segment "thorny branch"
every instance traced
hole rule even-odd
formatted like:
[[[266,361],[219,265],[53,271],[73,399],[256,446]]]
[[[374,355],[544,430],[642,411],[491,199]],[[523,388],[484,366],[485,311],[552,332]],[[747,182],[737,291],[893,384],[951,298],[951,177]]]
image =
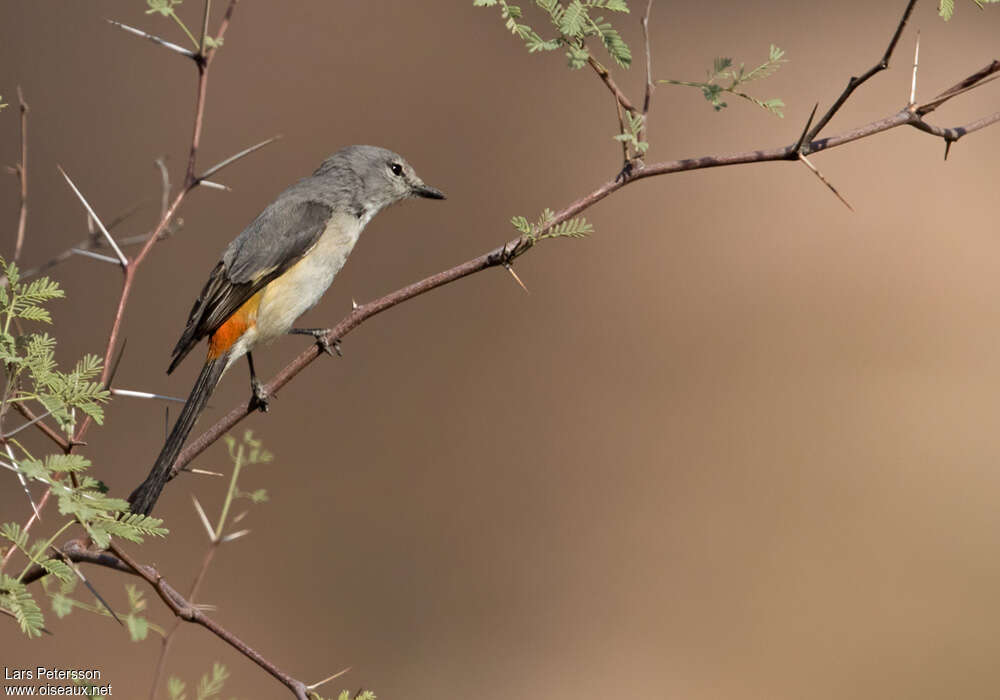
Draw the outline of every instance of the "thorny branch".
[[[114,543],[110,547],[110,551],[100,551],[88,549],[78,541],[70,541],[59,550],[66,558],[75,563],[90,563],[137,576],[145,580],[177,618],[204,627],[255,663],[287,687],[300,700],[308,700],[308,685],[292,677],[196,607],[171,586],[154,567],[137,563],[133,558]],[[24,583],[32,583],[45,575],[45,571],[36,565],[31,568],[22,579]]]

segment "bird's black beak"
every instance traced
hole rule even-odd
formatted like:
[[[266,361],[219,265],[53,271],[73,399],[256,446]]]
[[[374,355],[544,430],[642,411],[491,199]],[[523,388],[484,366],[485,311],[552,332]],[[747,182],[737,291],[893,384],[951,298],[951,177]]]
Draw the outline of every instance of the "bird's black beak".
[[[433,199],[437,199],[442,200],[447,198],[444,193],[438,189],[424,184],[413,187],[413,192],[414,196]]]

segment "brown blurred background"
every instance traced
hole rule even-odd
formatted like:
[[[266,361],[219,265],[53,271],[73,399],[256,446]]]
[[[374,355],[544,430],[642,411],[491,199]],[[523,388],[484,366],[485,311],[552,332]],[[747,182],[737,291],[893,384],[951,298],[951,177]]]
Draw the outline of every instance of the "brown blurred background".
[[[310,681],[352,665],[334,688],[367,686],[387,698],[991,698],[1000,686],[1000,486],[997,168],[1000,127],[959,141],[945,163],[940,140],[902,128],[814,158],[857,210],[849,213],[803,166],[779,163],[688,173],[636,183],[588,212],[597,232],[589,241],[547,243],[518,263],[528,296],[502,270],[485,272],[380,315],[346,338],[344,360],[319,360],[274,400],[271,413],[245,421],[277,456],[274,464],[249,471],[243,486],[268,488],[273,499],[243,521],[253,534],[221,550],[200,597],[219,606],[215,617],[290,673]],[[461,2],[241,2],[212,72],[201,160],[205,166],[277,132],[287,137],[218,176],[235,191],[196,191],[183,206],[184,228],[143,266],[124,326],[128,342],[118,386],[186,396],[199,362],[191,359],[169,379],[163,371],[193,299],[224,246],[279,192],[343,144],[376,143],[402,152],[449,200],[405,202],[376,218],[326,298],[301,324],[330,326],[351,307],[496,246],[512,236],[509,216],[559,208],[611,177],[620,166],[611,99],[592,73],[568,71],[561,55],[530,55],[504,30],[496,12]],[[108,26],[106,16],[185,42],[170,20],[146,15],[141,1],[7,2],[0,6],[0,94],[12,105],[0,114],[0,164],[18,161],[15,85],[23,86],[30,111],[30,207],[24,265],[38,264],[84,237],[84,214],[55,169],[64,166],[106,220],[144,200],[147,206],[115,231],[119,237],[148,231],[158,212],[160,154],[179,182],[189,140],[196,71],[187,61]],[[817,99],[824,109],[847,81],[880,57],[905,2],[727,2],[655,4],[651,25],[656,76],[698,80],[717,54],[758,64],[772,42],[786,49],[790,64],[752,91],[788,103],[784,121],[735,98],[717,115],[694,89],[662,87],[655,94],[650,127],[652,161],[791,143]],[[890,70],[864,87],[829,127],[828,134],[889,114],[907,101],[915,28],[922,30],[918,97],[928,98],[998,56],[1000,8],[981,12],[965,0],[947,26],[929,1],[920,3]],[[49,623],[56,635],[27,644],[10,624],[0,624],[1,664],[99,667],[119,697],[145,697],[160,645],[132,642],[109,620],[78,613]],[[69,297],[53,305],[61,362],[103,350],[121,280],[112,266],[77,257],[54,271]],[[122,495],[142,479],[163,439],[164,405],[119,398],[108,409],[107,427],[88,434],[95,473]],[[207,546],[190,494],[217,513],[223,482],[189,476],[174,482],[157,508],[174,533],[166,540],[133,550],[185,591]],[[224,696],[279,698],[288,692],[205,631],[189,625],[174,650],[169,670],[191,682],[220,659],[234,672]],[[991,86],[951,102],[932,121],[952,126],[997,110],[1000,89]],[[226,377],[201,428],[248,394],[243,367]],[[293,337],[257,354],[258,369],[270,376],[307,344]],[[4,253],[12,250],[17,208],[16,180],[8,177],[0,197]],[[25,520],[28,508],[13,477],[3,474],[0,520]],[[125,607],[122,576],[89,568],[94,583],[119,607]],[[225,448],[217,444],[198,461],[206,469],[227,467]],[[617,21],[639,56],[638,13]],[[192,27],[200,24],[201,4],[191,0],[179,8]],[[643,78],[637,69],[620,80],[636,96]],[[154,598],[151,618],[171,621]]]

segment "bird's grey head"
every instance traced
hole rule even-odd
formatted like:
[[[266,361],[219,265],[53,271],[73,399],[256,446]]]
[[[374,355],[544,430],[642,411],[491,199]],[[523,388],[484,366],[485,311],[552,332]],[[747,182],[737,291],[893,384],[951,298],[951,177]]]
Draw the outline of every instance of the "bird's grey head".
[[[446,196],[439,190],[424,183],[411,166],[399,155],[387,149],[366,145],[354,145],[343,148],[325,160],[313,175],[333,179],[340,188],[347,187],[360,210],[357,215],[370,217],[388,205],[409,197],[420,197],[443,200]]]

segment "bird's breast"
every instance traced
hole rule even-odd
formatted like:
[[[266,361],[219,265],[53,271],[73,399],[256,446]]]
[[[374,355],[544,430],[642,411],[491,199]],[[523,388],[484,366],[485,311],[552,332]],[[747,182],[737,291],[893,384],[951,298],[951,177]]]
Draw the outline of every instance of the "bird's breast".
[[[357,219],[349,214],[335,214],[313,247],[296,263],[280,276],[268,284],[263,290],[257,315],[255,344],[271,340],[288,332],[298,318],[318,302],[344,264],[357,241],[363,226]]]

